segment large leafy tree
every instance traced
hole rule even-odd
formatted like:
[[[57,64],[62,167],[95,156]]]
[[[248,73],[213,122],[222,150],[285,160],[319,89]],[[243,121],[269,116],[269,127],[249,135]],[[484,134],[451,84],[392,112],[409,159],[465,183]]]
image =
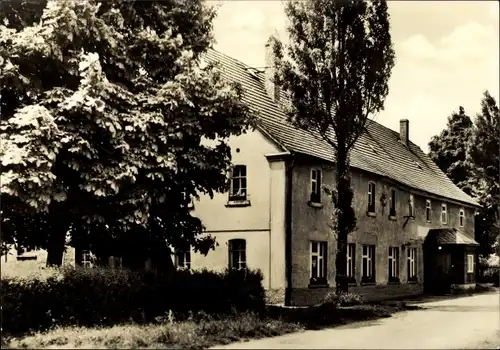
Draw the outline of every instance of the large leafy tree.
[[[350,161],[350,152],[358,138],[363,131],[368,117],[381,110],[388,92],[388,81],[395,62],[395,55],[392,44],[387,4],[384,0],[371,2],[358,0],[342,1],[328,0],[316,1],[291,1],[286,3],[285,12],[290,22],[287,29],[291,44],[287,47],[275,38],[274,49],[276,60],[276,82],[290,98],[288,115],[291,122],[328,142],[331,146],[335,157],[336,173],[336,188],[331,192],[334,208],[334,232],[337,238],[336,277],[337,293],[347,292],[346,263],[348,234],[355,229],[356,220],[352,204],[353,193],[351,187],[349,167]]]
[[[500,228],[499,226],[500,218],[499,212],[500,194],[500,123],[499,108],[497,103],[487,90],[481,102],[481,112],[476,117],[471,138],[469,143],[468,154],[468,160],[470,163],[475,184],[475,194],[482,206],[483,206],[476,217],[476,235],[477,239],[481,245],[481,254],[486,257],[493,252],[493,245],[499,238]]]
[[[470,195],[472,191],[471,186],[471,168],[466,160],[467,156],[467,145],[471,136],[473,123],[470,117],[466,115],[465,111],[463,107],[459,107],[458,113],[454,111],[448,119],[447,126],[439,135],[433,136],[429,144],[430,151],[429,156],[446,174],[453,182],[465,192]]]
[[[203,228],[200,220],[190,215],[189,202],[200,193],[212,194],[226,189],[226,171],[231,164],[227,137],[245,132],[251,122],[247,107],[241,101],[241,88],[224,82],[215,66],[201,63],[203,55],[212,43],[212,21],[216,12],[199,0],[128,1],[63,0],[23,1],[21,7],[9,0],[10,6],[0,6],[0,73],[2,102],[1,143],[2,170],[1,174],[2,220],[9,221],[9,237],[30,246],[48,248],[48,264],[61,265],[66,234],[69,230],[82,241],[97,245],[111,237],[159,239],[177,248],[189,245],[206,254],[214,245],[213,237],[201,235]]]

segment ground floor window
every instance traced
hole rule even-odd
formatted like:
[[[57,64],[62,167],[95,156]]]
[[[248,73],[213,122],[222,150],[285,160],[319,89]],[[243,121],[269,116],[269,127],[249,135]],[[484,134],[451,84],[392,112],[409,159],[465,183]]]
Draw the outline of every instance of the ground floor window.
[[[327,284],[327,242],[323,241],[311,241],[311,275],[310,284]]]
[[[347,245],[347,276],[350,281],[355,280],[355,245],[356,244],[352,243]]]
[[[397,247],[390,247],[389,249],[388,270],[388,278],[390,282],[395,282],[399,281],[399,248]]]
[[[182,250],[176,251],[175,256],[175,264],[178,269],[183,269],[190,270],[191,268],[191,253],[190,249],[186,249],[188,250]]]
[[[409,281],[413,281],[417,280],[416,259],[416,248],[408,248],[407,251],[407,276]]]
[[[468,254],[467,257],[467,273],[474,273],[475,269],[474,263],[475,265],[474,256],[473,254]]]
[[[375,282],[375,245],[362,245],[362,282]]]
[[[95,259],[93,255],[90,251],[86,250],[82,251],[82,264],[81,262],[82,267],[87,268],[92,268],[94,265]]]
[[[247,268],[246,253],[246,240],[242,239],[233,239],[228,242],[229,254],[229,269],[243,269]]]

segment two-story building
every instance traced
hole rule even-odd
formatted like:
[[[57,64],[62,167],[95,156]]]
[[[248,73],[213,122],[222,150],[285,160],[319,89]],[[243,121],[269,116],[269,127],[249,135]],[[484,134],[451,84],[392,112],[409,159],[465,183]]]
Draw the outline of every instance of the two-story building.
[[[271,49],[266,48],[268,70],[259,71],[216,51],[210,51],[205,59],[219,62],[226,78],[241,83],[244,89],[244,99],[258,115],[259,123],[255,130],[230,140],[234,166],[229,193],[215,195],[213,199],[205,197],[194,203],[193,215],[201,218],[209,233],[216,237],[219,246],[205,256],[191,252],[177,252],[175,261],[179,266],[216,269],[233,268],[261,269],[264,277],[263,283],[272,301],[300,305],[316,303],[335,287],[335,264],[336,240],[330,227],[332,208],[331,200],[322,189],[323,185],[334,185],[333,149],[321,139],[288,123],[281,107],[283,97],[272,83]],[[401,120],[399,133],[370,120],[351,154],[351,169],[357,227],[348,237],[347,273],[351,279],[349,289],[369,300],[418,294],[425,290],[432,292],[444,291],[452,285],[463,286],[475,284],[475,265],[474,216],[478,203],[462,191],[409,139],[409,120]]]

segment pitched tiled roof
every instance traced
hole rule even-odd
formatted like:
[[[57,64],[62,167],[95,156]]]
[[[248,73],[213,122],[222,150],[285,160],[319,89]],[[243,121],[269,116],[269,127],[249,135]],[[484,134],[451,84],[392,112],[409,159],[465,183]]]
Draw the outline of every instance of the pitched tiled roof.
[[[434,243],[440,245],[454,244],[467,245],[480,245],[475,240],[469,237],[456,229],[452,228],[447,228],[443,229],[433,229],[429,230],[426,240],[430,240]]]
[[[357,141],[351,153],[351,167],[363,170],[386,177],[412,188],[471,205],[479,204],[455,185],[430,159],[419,147],[411,142],[406,146],[399,141],[399,133],[383,126],[375,121],[369,120],[366,125],[365,131]],[[209,50],[206,56],[207,61],[218,62],[226,79],[241,83],[244,91],[244,100],[259,116],[259,126],[274,140],[286,150],[313,156],[329,161],[334,161],[332,147],[319,136],[295,127],[288,122],[285,114],[278,104],[274,102],[267,93],[264,85],[265,75],[261,72],[253,72],[250,67],[241,62],[215,50]]]

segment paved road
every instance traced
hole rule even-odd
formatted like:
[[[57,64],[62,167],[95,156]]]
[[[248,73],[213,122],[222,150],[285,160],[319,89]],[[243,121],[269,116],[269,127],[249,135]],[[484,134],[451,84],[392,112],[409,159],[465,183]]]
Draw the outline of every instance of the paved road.
[[[324,349],[483,349],[487,348],[494,349],[500,347],[500,296],[497,292],[479,295],[419,304],[424,310],[415,310],[397,314],[393,317],[374,321],[361,322],[335,328],[290,334],[278,337],[231,344],[217,348],[232,349],[303,349],[307,348]]]

